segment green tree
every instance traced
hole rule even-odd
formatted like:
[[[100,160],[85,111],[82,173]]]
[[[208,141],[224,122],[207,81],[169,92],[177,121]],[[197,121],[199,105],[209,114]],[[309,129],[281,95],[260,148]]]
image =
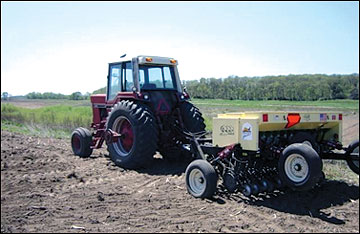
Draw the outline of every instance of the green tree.
[[[353,99],[354,100],[359,99],[359,85],[356,86],[358,87],[354,87],[351,91],[349,98]]]
[[[7,92],[3,92],[1,96],[1,99],[4,100],[8,100],[9,98],[9,93]]]
[[[255,100],[296,100],[300,101],[309,100],[326,100],[331,99],[354,98],[358,97],[359,74],[341,75],[308,74],[300,75],[289,75],[285,76],[246,77],[230,76],[226,78],[202,78],[201,80],[189,81],[184,82],[190,95],[196,98],[211,98],[232,99]]]
[[[71,94],[69,98],[71,100],[81,100],[82,99],[82,95],[81,92],[75,92]]]

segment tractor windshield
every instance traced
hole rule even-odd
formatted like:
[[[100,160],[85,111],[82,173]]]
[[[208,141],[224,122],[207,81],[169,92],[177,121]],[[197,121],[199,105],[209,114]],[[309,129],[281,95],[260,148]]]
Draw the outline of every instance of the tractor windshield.
[[[148,89],[176,89],[175,75],[174,68],[173,66],[161,65],[140,65],[139,70],[140,88],[144,90]]]

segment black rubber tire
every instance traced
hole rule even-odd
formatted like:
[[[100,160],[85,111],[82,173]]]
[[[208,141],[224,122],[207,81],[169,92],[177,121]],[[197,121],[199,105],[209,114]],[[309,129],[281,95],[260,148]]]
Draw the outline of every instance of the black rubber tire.
[[[322,161],[317,152],[313,148],[306,144],[294,143],[285,148],[280,157],[278,164],[278,168],[280,179],[289,187],[294,190],[308,190],[315,186],[317,182],[321,179],[322,173]],[[306,162],[308,168],[307,173],[304,177],[304,179],[300,181],[295,181],[288,176],[285,169],[286,165],[285,164],[289,163],[288,159],[291,155],[293,157],[295,154],[300,155]]]
[[[355,152],[359,153],[359,140],[355,140],[349,145],[347,150],[346,153],[347,157],[349,155],[355,151]],[[357,165],[351,160],[346,160],[349,167],[354,173],[359,174],[359,162]]]
[[[80,127],[80,128],[75,129],[72,133],[71,138],[71,143],[72,149],[74,154],[84,158],[88,157],[92,154],[93,150],[91,147],[92,139],[92,134],[88,129]],[[80,141],[76,143],[75,144],[76,140]]]
[[[116,131],[115,121],[118,118],[126,118],[130,123],[134,136],[134,140],[131,148],[128,153],[123,153],[119,150],[120,138],[117,142],[108,144],[108,150],[111,158],[115,164],[123,168],[130,169],[137,169],[150,166],[153,160],[153,157],[157,148],[158,136],[158,130],[154,116],[146,105],[127,100],[124,100],[114,105],[107,119],[106,128]]]
[[[213,197],[213,196],[216,191],[217,186],[218,176],[215,170],[211,164],[205,160],[199,159],[200,160],[196,160],[189,164],[187,168],[185,173],[186,177],[186,182],[187,190],[190,194],[196,198],[209,198]],[[204,189],[199,191],[195,191],[192,187],[192,183],[190,182],[191,178],[191,173],[195,170],[197,170],[201,172],[203,180],[203,183],[205,183],[205,185]]]
[[[302,143],[306,141],[309,142],[310,142],[312,148],[319,154],[320,152],[320,147],[316,140],[316,139],[313,135],[308,132],[302,132],[298,131],[300,132],[295,133],[294,137],[291,139],[290,140],[290,144],[298,143]]]
[[[204,132],[206,127],[204,122],[204,118],[203,118],[201,113],[197,107],[196,107],[192,104],[186,101],[185,101],[180,104],[180,108],[181,114],[185,129],[189,132],[194,133]]]
[[[205,127],[204,119],[199,109],[192,104],[186,101],[185,101],[181,103],[180,104],[180,109],[181,115],[184,125],[185,131],[192,133],[197,133],[204,132],[205,134]],[[167,141],[169,142],[173,142],[173,143],[175,147],[173,148],[162,148],[160,145],[159,151],[164,158],[169,160],[170,161],[175,161],[180,158],[180,159],[188,156],[181,148],[176,146],[176,142],[179,138],[180,137],[175,135],[177,134],[173,134],[171,138]]]

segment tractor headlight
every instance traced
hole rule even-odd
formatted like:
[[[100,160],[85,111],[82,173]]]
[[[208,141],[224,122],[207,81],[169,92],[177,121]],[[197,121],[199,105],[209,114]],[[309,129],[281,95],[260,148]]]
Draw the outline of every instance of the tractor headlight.
[[[149,95],[147,94],[145,94],[144,97],[145,100],[149,100]]]
[[[180,96],[181,100],[184,100],[186,98],[184,97],[186,96],[182,95]]]

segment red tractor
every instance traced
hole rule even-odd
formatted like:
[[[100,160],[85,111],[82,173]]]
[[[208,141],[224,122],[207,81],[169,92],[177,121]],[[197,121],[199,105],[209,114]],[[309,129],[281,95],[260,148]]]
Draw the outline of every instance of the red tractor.
[[[171,58],[143,56],[139,56],[129,61],[109,63],[107,94],[92,95],[91,100],[93,111],[93,133],[84,128],[78,128],[72,133],[71,142],[74,154],[84,157],[90,156],[93,150],[101,147],[106,142],[111,159],[120,167],[132,169],[149,166],[156,151],[160,152],[163,157],[178,158],[186,154],[198,159],[189,164],[185,173],[187,190],[192,196],[200,198],[211,198],[216,191],[219,177],[223,183],[223,187],[230,193],[240,191],[247,197],[288,187],[295,190],[309,190],[324,180],[325,175],[322,171],[322,159],[346,160],[351,170],[359,175],[359,143],[358,139],[345,148],[341,143],[342,131],[342,113],[328,112],[260,112],[242,112],[219,114],[213,121],[212,139],[204,138],[205,132],[204,120],[198,109],[188,102],[189,94],[182,90],[177,68],[177,61]]]
[[[101,147],[105,140],[111,158],[118,166],[131,169],[149,166],[157,150],[163,157],[174,158],[181,156],[183,144],[188,140],[178,130],[200,135],[205,132],[204,120],[199,110],[189,102],[189,96],[186,90],[182,90],[177,67],[177,60],[171,58],[150,56],[138,56],[129,61],[122,61],[109,64],[107,80],[107,94],[92,95],[91,99],[93,114],[93,122],[90,127],[94,129],[92,133],[85,128],[77,128],[72,134],[71,143],[74,154],[84,158],[90,156],[93,150]]]

